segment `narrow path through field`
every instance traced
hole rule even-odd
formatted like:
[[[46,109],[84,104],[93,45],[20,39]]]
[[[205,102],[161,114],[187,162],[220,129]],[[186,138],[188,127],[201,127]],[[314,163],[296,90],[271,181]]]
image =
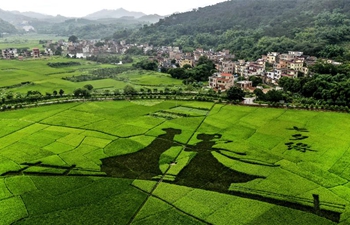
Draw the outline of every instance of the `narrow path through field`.
[[[168,169],[165,171],[160,180],[156,183],[152,189],[148,194],[148,195],[144,201],[135,213],[131,218],[128,224],[132,224],[138,214],[142,209],[151,196],[159,199],[158,197],[153,195],[154,191],[156,190],[159,185],[159,184],[163,182],[164,178],[167,174],[171,167],[169,165]],[[194,131],[185,144],[182,149],[175,158],[174,160],[176,161],[177,159],[184,150],[186,145],[188,145],[190,141],[198,130],[200,128],[207,117],[216,104],[213,104]],[[187,215],[206,224],[211,224],[207,222],[190,214],[186,213],[186,215]],[[180,209],[175,208],[178,210]]]

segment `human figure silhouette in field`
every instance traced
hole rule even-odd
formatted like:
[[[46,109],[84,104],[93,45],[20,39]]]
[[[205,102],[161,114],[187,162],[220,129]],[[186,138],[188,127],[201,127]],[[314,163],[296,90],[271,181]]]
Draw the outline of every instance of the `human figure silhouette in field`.
[[[213,156],[212,151],[216,151],[220,150],[212,147],[217,143],[212,139],[217,138],[221,138],[221,134],[199,134],[196,138],[202,141],[193,146],[186,146],[185,151],[189,151],[196,152],[196,155],[189,163],[176,177],[174,183],[177,184],[191,187],[222,192],[228,192],[228,188],[230,187],[231,183],[242,183],[246,182],[251,181],[258,178],[265,178],[257,176],[250,175],[233,170],[225,166],[221,163]]]
[[[159,159],[162,153],[174,146],[179,146],[181,145],[173,141],[176,134],[181,134],[181,130],[177,129],[167,128],[169,129],[163,129],[166,133],[158,136],[152,143],[143,149],[137,152],[129,154],[102,159],[102,165],[101,170],[109,176],[122,178],[137,179],[149,180],[158,175],[163,174],[159,168]]]
[[[196,139],[203,140],[195,145],[185,145],[185,151],[192,151],[197,153],[196,155],[189,163],[176,177],[174,183],[177,184],[192,187],[223,192],[227,192],[231,183],[239,183],[246,182],[262,177],[250,175],[233,170],[223,165],[212,155],[212,151],[217,151],[221,149],[212,148],[216,143],[215,138],[221,138],[221,135],[217,134],[199,134]],[[102,160],[102,166],[101,170],[109,176],[122,178],[137,179],[142,179],[149,180],[157,176],[163,174],[159,168],[159,158],[162,153],[174,146],[181,146],[173,140],[176,134],[181,134],[181,130],[168,128],[163,130],[167,133],[159,136],[148,146],[137,152],[129,154],[107,158]]]

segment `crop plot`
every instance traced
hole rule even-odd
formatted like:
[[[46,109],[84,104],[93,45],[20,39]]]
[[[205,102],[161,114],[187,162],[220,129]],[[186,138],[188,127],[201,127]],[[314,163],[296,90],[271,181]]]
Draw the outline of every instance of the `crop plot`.
[[[256,108],[197,102],[165,101],[140,101],[134,102],[120,101],[114,102],[97,102],[51,106],[0,113],[0,124],[7,128],[0,133],[0,213],[7,216],[0,218],[0,224],[46,224],[50,223],[65,224],[72,222],[88,224],[152,224],[156,222],[164,224],[294,224],[348,224],[350,216],[348,208],[350,200],[349,190],[350,164],[349,160],[350,120],[347,114]],[[160,112],[176,115],[172,119],[154,115]],[[319,197],[319,204],[316,204],[314,195]]]

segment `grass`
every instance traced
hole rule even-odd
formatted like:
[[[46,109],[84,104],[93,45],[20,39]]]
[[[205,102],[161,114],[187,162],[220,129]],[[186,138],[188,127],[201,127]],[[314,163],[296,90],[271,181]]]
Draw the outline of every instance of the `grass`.
[[[0,133],[0,174],[16,171],[0,177],[0,214],[6,214],[0,224],[46,224],[53,220],[58,224],[64,224],[74,217],[74,222],[87,224],[110,223],[126,224],[173,223],[197,224],[203,221],[215,224],[277,224],[284,220],[289,224],[302,223],[332,224],[332,221],[301,210],[289,204],[313,205],[312,194],[320,194],[321,208],[339,211],[322,203],[349,204],[349,141],[350,119],[347,114],[324,112],[300,111],[233,106],[216,104],[211,111],[212,103],[171,101],[153,101],[137,102],[119,101],[115,102],[89,102],[47,106],[0,113],[0,125],[4,128]],[[196,114],[196,117],[183,117],[170,120],[147,116],[163,110],[172,110]],[[312,151],[288,150],[286,143],[291,142],[307,144]],[[346,224],[349,211],[345,208],[340,218]],[[308,132],[302,133],[292,127],[306,128]],[[302,139],[295,135],[300,133],[308,138]],[[22,165],[27,162],[38,163],[34,165]],[[147,193],[154,195],[146,201]],[[288,207],[281,206],[283,201]]]

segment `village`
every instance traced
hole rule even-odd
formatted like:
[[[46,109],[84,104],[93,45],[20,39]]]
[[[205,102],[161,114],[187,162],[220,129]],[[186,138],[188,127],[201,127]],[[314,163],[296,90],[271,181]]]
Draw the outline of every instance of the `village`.
[[[298,51],[289,51],[286,53],[270,52],[255,61],[249,61],[238,59],[230,51],[225,49],[221,51],[205,50],[199,47],[192,52],[183,52],[180,47],[166,46],[157,47],[147,44],[128,44],[124,41],[82,40],[75,42],[66,42],[63,40],[56,42],[50,41],[40,41],[44,50],[39,50],[39,48],[27,49],[20,49],[10,48],[1,50],[3,59],[15,59],[22,60],[26,58],[38,58],[42,56],[49,57],[55,55],[59,55],[74,58],[86,58],[103,54],[126,54],[131,49],[137,49],[141,53],[148,56],[150,60],[154,60],[158,63],[159,71],[162,68],[168,69],[172,68],[195,67],[200,57],[206,57],[215,63],[217,72],[210,76],[208,82],[209,86],[212,90],[223,92],[235,85],[247,90],[252,90],[256,88],[264,89],[260,86],[253,88],[253,82],[248,78],[253,77],[260,77],[264,84],[276,86],[278,89],[278,82],[281,77],[295,78],[305,76],[310,76],[309,67],[315,64],[319,59],[314,56],[310,56]],[[323,62],[335,65],[339,65],[342,63],[327,59],[321,59]]]

